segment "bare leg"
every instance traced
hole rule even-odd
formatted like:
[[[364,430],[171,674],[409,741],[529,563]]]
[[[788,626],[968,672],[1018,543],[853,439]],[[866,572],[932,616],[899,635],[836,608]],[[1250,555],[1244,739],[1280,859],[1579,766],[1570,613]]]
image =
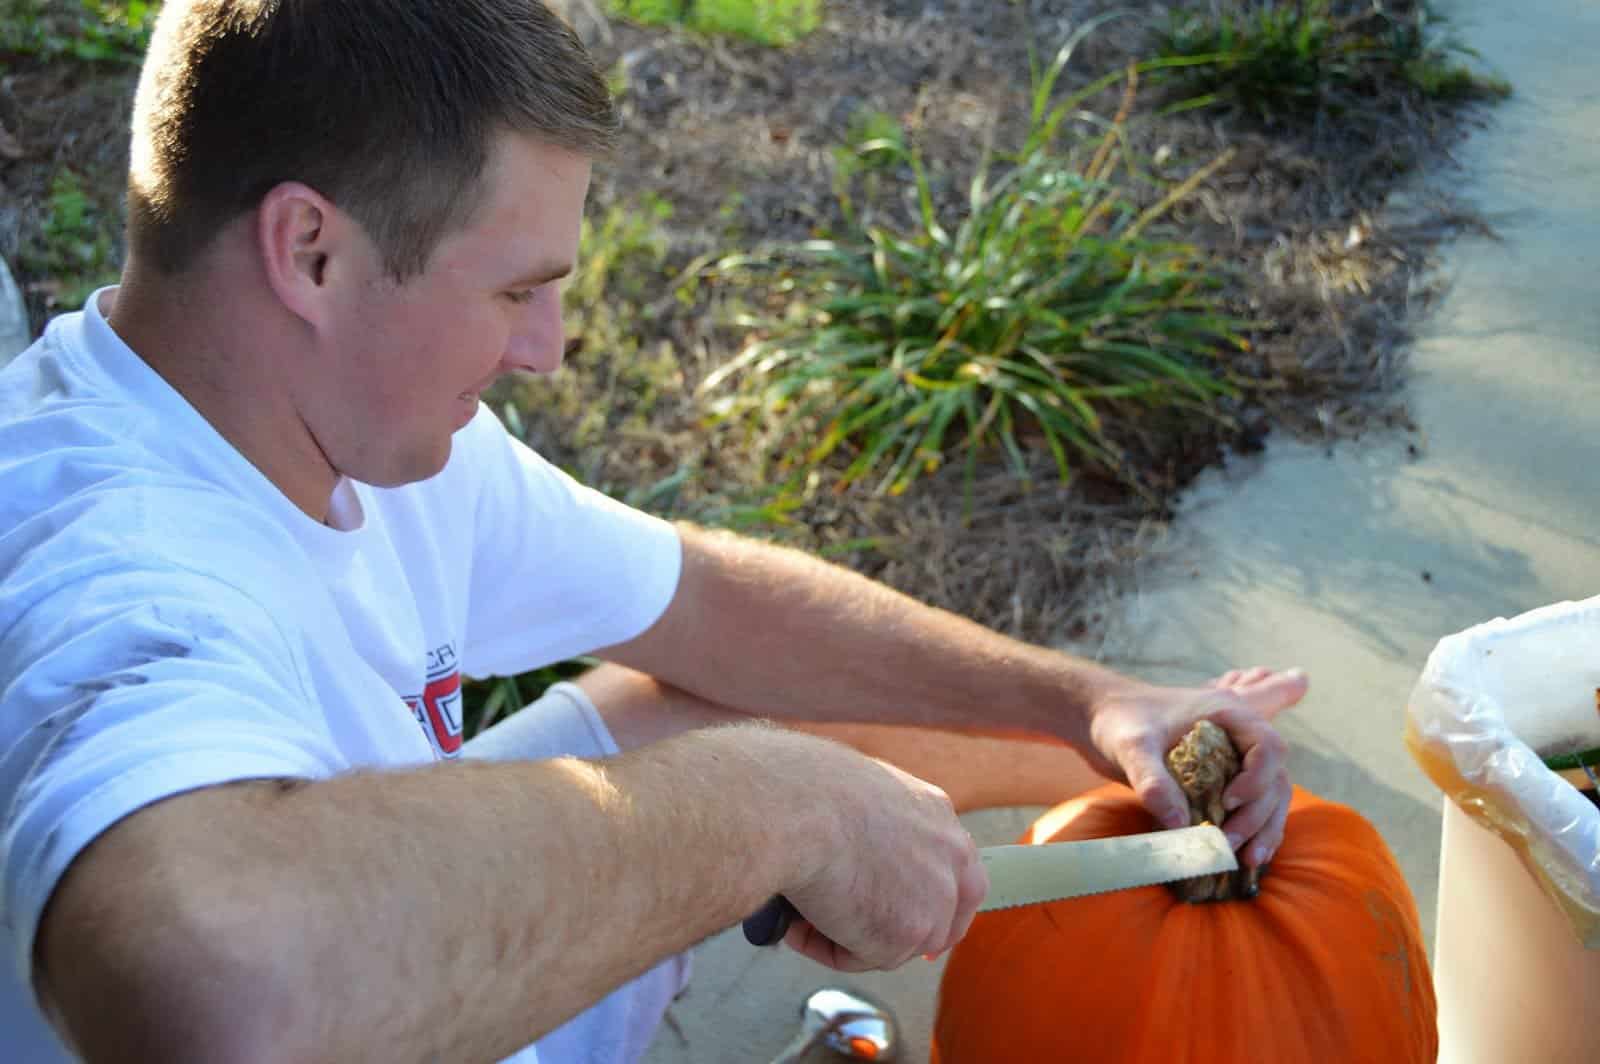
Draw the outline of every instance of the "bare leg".
[[[587,694],[620,748],[626,750],[653,743],[691,729],[751,720],[751,716],[710,702],[677,688],[662,684],[649,675],[613,663],[603,663],[571,681]]]
[[[1053,805],[1107,782],[1070,745],[1044,739],[1000,738],[927,728],[889,725],[817,723],[792,724],[793,728],[841,741],[942,788],[958,812],[1009,806]]]

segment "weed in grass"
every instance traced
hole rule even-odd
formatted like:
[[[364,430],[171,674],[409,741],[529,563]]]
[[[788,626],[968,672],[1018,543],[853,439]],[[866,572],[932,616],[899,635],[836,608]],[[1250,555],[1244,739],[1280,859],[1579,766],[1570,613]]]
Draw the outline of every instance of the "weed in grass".
[[[44,292],[48,309],[77,309],[95,288],[115,282],[119,269],[113,248],[112,218],[90,201],[81,181],[71,170],[58,170],[49,188],[48,211],[37,237],[23,246],[18,261],[32,291]]]
[[[1263,121],[1299,119],[1323,109],[1339,112],[1344,92],[1378,92],[1386,85],[1409,84],[1428,97],[1444,101],[1502,97],[1510,91],[1505,82],[1478,74],[1454,57],[1474,54],[1442,33],[1443,20],[1426,5],[1362,6],[1348,14],[1339,14],[1330,0],[1244,0],[1220,10],[1180,9],[1172,12],[1155,45],[1159,56],[1175,63],[1162,76],[1180,85],[1186,107],[1212,106],[1241,111]]]
[[[607,302],[622,301],[636,304],[648,286],[646,277],[660,268],[667,254],[667,240],[661,228],[672,216],[672,205],[658,196],[648,196],[634,204],[610,207],[597,221],[586,217],[582,223],[579,264],[563,295],[565,309],[583,321],[604,310]]]
[[[873,165],[876,155],[870,152],[863,154],[861,150],[865,145],[879,141],[892,142],[903,146],[905,142],[904,130],[899,121],[893,116],[878,110],[862,109],[852,115],[845,144],[835,151],[835,160],[845,167],[853,165]]]
[[[715,215],[721,239],[729,241],[737,240],[740,232],[739,216],[744,204],[744,193],[737,188],[728,192],[716,210]]]
[[[788,46],[813,31],[821,22],[820,0],[692,0],[690,25],[703,32],[734,34],[771,46]]]
[[[1080,143],[1076,166],[1053,147],[1061,126],[1099,82],[1053,106],[1048,101],[1076,37],[1036,83],[1029,138],[999,177],[989,159],[971,180],[965,215],[947,223],[935,210],[932,183],[917,152],[898,137],[865,142],[857,151],[909,170],[918,200],[918,224],[907,232],[869,221],[846,199],[847,231],[835,237],[723,260],[715,269],[723,276],[766,284],[782,308],[749,319],[754,340],[703,385],[708,393],[739,384],[712,404],[719,416],[778,420],[788,443],[780,462],[795,482],[844,453],[842,484],[871,480],[877,492],[900,493],[959,448],[974,462],[981,448],[1001,448],[1016,476],[1027,482],[1031,447],[1047,448],[1063,481],[1085,460],[1134,480],[1109,439],[1106,422],[1142,406],[1213,413],[1215,398],[1229,392],[1212,359],[1220,349],[1241,345],[1235,321],[1220,308],[1221,278],[1195,247],[1158,234],[1157,222],[1223,160],[1201,169],[1150,207],[1138,206],[1121,133],[1133,92],[1110,127]]]
[[[1407,62],[1403,68],[1406,79],[1426,96],[1445,102],[1460,102],[1503,99],[1511,95],[1512,87],[1506,80],[1477,73],[1466,65],[1434,57],[1430,57]]]
[[[1216,18],[1208,12],[1185,10],[1174,12],[1157,49],[1161,57],[1194,59],[1197,65],[1183,69],[1191,91],[1206,99],[1227,99],[1262,119],[1283,112],[1295,113],[1317,109],[1327,83],[1351,79],[1354,58],[1330,46],[1336,37],[1334,23],[1326,16],[1326,3],[1313,3],[1309,12],[1300,5],[1269,3],[1237,16],[1228,11]]]
[[[846,210],[850,210],[855,194],[851,187],[859,176],[865,175],[867,197],[871,197],[880,192],[884,183],[892,179],[900,158],[907,154],[907,143],[904,130],[899,121],[892,116],[879,111],[865,110],[853,116],[843,144],[833,148],[833,187],[835,195]],[[892,150],[878,150],[887,146]]]
[[[890,185],[900,179],[901,161],[909,156],[909,148],[904,129],[895,117],[877,111],[862,111],[853,116],[844,143],[833,147],[833,192],[845,214],[853,217],[857,199],[874,200]]]
[[[137,65],[142,61],[160,4],[158,0],[0,0],[0,55],[34,56],[46,59],[69,57],[83,61]]]
[[[1394,52],[1402,78],[1426,98],[1444,103],[1501,100],[1511,95],[1512,87],[1506,80],[1480,72],[1456,57],[1464,56],[1475,60],[1481,58],[1476,51],[1446,35],[1436,35],[1434,29],[1443,21],[1425,10],[1426,20],[1420,15],[1415,22],[1394,28]]]
[[[627,64],[623,59],[619,58],[608,70],[606,74],[607,87],[615,103],[620,106],[631,92],[632,86]]]
[[[612,13],[645,25],[664,25],[683,24],[686,19],[688,0],[610,0],[608,6]]]
[[[638,324],[646,294],[659,289],[669,245],[662,227],[672,215],[669,203],[650,195],[633,204],[611,206],[598,220],[584,222],[578,267],[564,293],[564,305],[573,341],[572,357],[580,366],[561,383],[580,390],[564,397],[575,406],[575,432],[569,444],[579,452],[602,446],[607,433],[627,425],[647,422],[662,396],[682,388],[675,355],[669,348],[640,349]]]
[[[681,25],[700,33],[735,35],[766,45],[780,47],[792,44],[816,29],[821,19],[821,0],[610,0],[610,9],[615,14],[645,25]]]

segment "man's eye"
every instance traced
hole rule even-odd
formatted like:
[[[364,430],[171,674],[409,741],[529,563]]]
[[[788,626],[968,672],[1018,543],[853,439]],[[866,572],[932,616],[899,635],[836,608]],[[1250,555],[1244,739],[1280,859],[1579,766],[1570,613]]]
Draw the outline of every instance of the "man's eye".
[[[506,292],[505,296],[509,301],[519,304],[524,304],[530,302],[535,296],[536,290],[529,289]]]

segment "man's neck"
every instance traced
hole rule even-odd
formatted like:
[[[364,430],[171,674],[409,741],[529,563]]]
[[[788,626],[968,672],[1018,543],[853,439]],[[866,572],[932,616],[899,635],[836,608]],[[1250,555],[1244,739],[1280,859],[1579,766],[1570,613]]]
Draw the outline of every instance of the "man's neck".
[[[264,286],[217,284],[215,277],[239,277],[238,263],[210,261],[180,277],[162,276],[130,265],[120,286],[101,308],[116,334],[207,420],[215,430],[307,515],[324,522],[338,477],[295,407],[292,383],[298,365],[287,349],[294,326],[264,294]]]

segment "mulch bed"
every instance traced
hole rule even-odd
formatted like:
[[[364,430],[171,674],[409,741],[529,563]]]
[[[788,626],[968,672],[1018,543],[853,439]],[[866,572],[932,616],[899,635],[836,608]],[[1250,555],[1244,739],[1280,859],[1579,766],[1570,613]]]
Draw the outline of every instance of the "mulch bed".
[[[1230,306],[1256,323],[1249,352],[1232,356],[1227,371],[1246,388],[1223,422],[1143,424],[1123,429],[1118,439],[1137,464],[1139,490],[1090,470],[1069,485],[1058,484],[1046,457],[1025,489],[995,456],[967,480],[958,460],[893,500],[819,484],[782,524],[755,529],[826,554],[926,600],[1023,637],[1050,643],[1083,636],[1106,592],[1158,546],[1178,496],[1198,473],[1286,434],[1335,442],[1409,424],[1403,401],[1406,345],[1434,290],[1433,255],[1442,241],[1479,221],[1417,177],[1449,166],[1448,147],[1471,127],[1476,111],[1431,102],[1403,84],[1366,84],[1291,124],[1198,110],[1154,119],[1163,89],[1144,82],[1128,133],[1141,157],[1172,159],[1174,180],[1231,147],[1235,154],[1172,218],[1185,236],[1234,269]],[[742,344],[722,294],[708,284],[687,301],[673,296],[683,270],[702,257],[762,241],[806,239],[838,223],[832,156],[860,114],[879,111],[901,119],[934,175],[943,207],[956,211],[985,144],[1014,145],[1028,115],[1030,40],[1045,59],[1084,19],[1130,6],[1073,0],[828,0],[822,28],[786,51],[604,19],[594,0],[567,0],[565,10],[605,66],[626,72],[623,146],[595,169],[591,212],[655,197],[670,204],[665,265],[632,294],[631,333],[655,367],[649,403],[601,345],[580,343],[559,378],[506,390],[522,404],[525,435],[549,456],[610,490],[645,498],[663,513],[711,521],[754,494],[772,475],[755,441],[729,427],[709,428],[696,386]],[[0,123],[26,150],[21,158],[0,157],[0,253],[14,262],[58,166],[72,166],[114,211],[120,184],[131,73],[18,60],[0,76]],[[1153,4],[1101,26],[1077,52],[1065,78],[1077,85],[1151,55],[1151,30],[1167,21],[1166,8]],[[48,312],[49,279],[21,276],[37,328]],[[1109,116],[1124,96],[1120,84],[1090,106]],[[678,476],[672,492],[650,490]]]

